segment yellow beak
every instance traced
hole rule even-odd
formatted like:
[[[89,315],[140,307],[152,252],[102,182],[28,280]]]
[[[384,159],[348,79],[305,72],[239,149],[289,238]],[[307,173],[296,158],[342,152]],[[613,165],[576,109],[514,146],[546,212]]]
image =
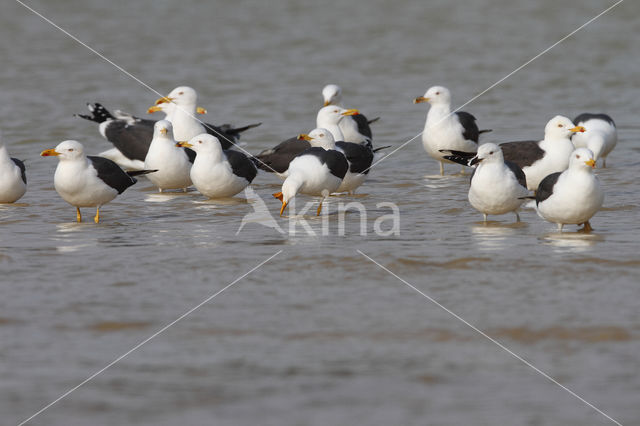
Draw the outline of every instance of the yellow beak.
[[[312,141],[310,140],[314,139],[307,134],[299,134],[297,137],[298,140]]]
[[[191,148],[193,145],[186,141],[180,141],[176,143],[176,146],[179,147]]]
[[[164,127],[159,130],[160,134],[164,135],[165,136],[166,136],[168,132],[167,128],[164,128]]]
[[[331,105],[330,101],[326,100],[328,101],[324,101],[324,105],[325,107]]]
[[[148,108],[147,112],[148,114],[152,114],[156,112],[158,112],[162,110],[162,108],[156,105],[152,106],[153,107]]]
[[[43,151],[42,151],[40,155],[43,156],[57,156],[60,154],[54,150],[56,149],[48,149]]]
[[[349,109],[345,111],[340,115],[347,116],[351,116],[360,114],[358,110],[356,109]]]
[[[596,163],[594,159],[589,159],[591,160],[585,161],[585,164],[593,168],[596,168]]]
[[[569,129],[569,131],[576,132],[584,132],[587,130],[582,126],[576,126],[576,127]]]
[[[165,96],[166,97],[162,97],[156,100],[155,105],[157,105],[163,103],[168,103],[173,101],[173,99]]]
[[[430,101],[428,100],[430,99],[422,96],[415,98],[413,101],[414,104],[422,103]]]
[[[196,110],[197,113],[200,114],[207,114],[207,110],[206,109],[201,107],[197,107]]]

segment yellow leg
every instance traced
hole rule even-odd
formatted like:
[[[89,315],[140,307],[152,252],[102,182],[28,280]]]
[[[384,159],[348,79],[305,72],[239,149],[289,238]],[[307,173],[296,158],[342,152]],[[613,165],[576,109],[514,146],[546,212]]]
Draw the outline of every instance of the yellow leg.
[[[96,214],[94,218],[94,221],[96,224],[99,223],[99,210],[100,206],[98,206],[96,212]]]
[[[580,230],[584,232],[589,232],[593,231],[593,229],[590,224],[588,220],[587,222],[584,222],[583,226],[584,227]]]
[[[444,176],[444,164],[441,160],[439,163],[440,169],[440,175],[443,176]]]
[[[78,223],[82,222],[82,218],[80,210],[77,206],[76,208],[77,212],[77,221]]]

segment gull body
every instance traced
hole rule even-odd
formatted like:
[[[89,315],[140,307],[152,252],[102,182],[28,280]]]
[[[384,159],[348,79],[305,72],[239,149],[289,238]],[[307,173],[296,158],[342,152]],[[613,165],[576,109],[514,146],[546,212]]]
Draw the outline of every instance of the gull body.
[[[280,210],[281,216],[291,199],[299,193],[321,197],[317,212],[319,216],[324,199],[337,190],[349,167],[348,163],[343,154],[335,150],[335,142],[331,133],[327,129],[317,128],[310,132],[307,136],[312,147],[300,154],[291,161],[288,171],[288,176],[283,183],[281,191],[273,195],[283,203]]]
[[[205,133],[192,138],[189,142],[178,142],[179,145],[193,149],[197,154],[190,172],[191,179],[196,189],[208,198],[219,198],[232,197],[245,189],[253,180],[257,173],[257,169],[251,160],[241,152],[230,150],[223,150],[219,141],[216,137]]]
[[[196,154],[192,151],[188,151],[184,148],[177,147],[173,135],[172,126],[171,122],[164,120],[160,120],[154,124],[154,135],[145,159],[144,168],[158,170],[147,175],[148,178],[158,189],[160,193],[167,189],[182,189],[186,192],[188,187],[192,184],[190,176],[190,170]]]
[[[25,167],[23,162],[10,156],[6,147],[3,143],[0,136],[0,203],[13,203],[18,200],[26,193],[27,183]]]
[[[595,166],[595,159],[593,153],[588,148],[577,148],[571,155],[568,169],[562,172],[554,173],[543,179],[536,194],[536,206],[538,214],[544,219],[558,225],[558,230],[562,231],[564,224],[583,224],[585,232],[592,230],[589,221],[602,206],[604,198],[604,193],[598,178],[592,173]]]
[[[82,221],[80,207],[96,207],[96,214],[94,221],[99,222],[99,211],[101,206],[111,201],[137,181],[131,175],[148,173],[147,171],[125,173],[115,162],[102,157],[86,156],[82,144],[73,140],[68,140],[60,143],[53,149],[42,151],[41,156],[57,156],[59,160],[54,177],[54,186],[59,195],[68,203],[76,207],[78,223]]]
[[[612,118],[605,114],[582,113],[572,121],[577,125],[585,128],[585,132],[578,132],[573,135],[572,140],[575,147],[585,147],[589,149],[593,152],[596,162],[602,158],[602,167],[606,167],[606,159],[609,154],[615,147],[617,143],[617,131],[616,126]]]
[[[359,110],[347,110],[334,105],[330,105],[322,108],[317,115],[317,128],[323,128],[329,130],[332,134],[335,141],[335,149],[343,153],[349,163],[349,168],[336,192],[346,192],[353,194],[358,187],[362,185],[368,176],[369,170],[374,158],[374,154],[370,144],[363,144],[347,141],[342,132],[340,124],[350,117],[359,115]]]
[[[488,215],[500,215],[512,212],[516,215],[516,220],[520,221],[518,210],[529,192],[526,186],[526,179],[524,173],[517,165],[505,161],[500,147],[492,143],[481,144],[476,154],[455,152],[451,155],[445,156],[450,160],[465,165],[475,167],[471,178],[468,198],[472,206],[483,214],[485,223]]]

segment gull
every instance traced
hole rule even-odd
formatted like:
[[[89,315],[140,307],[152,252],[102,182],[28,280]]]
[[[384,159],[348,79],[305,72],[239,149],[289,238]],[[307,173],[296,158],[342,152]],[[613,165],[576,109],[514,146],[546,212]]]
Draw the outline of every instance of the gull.
[[[73,140],[65,140],[52,149],[44,150],[40,156],[57,156],[59,160],[54,177],[54,186],[59,195],[67,202],[76,207],[77,223],[82,221],[80,207],[96,207],[95,223],[99,223],[101,206],[111,201],[129,187],[136,183],[134,176],[153,172],[148,170],[125,172],[115,162],[102,157],[85,155],[83,146],[80,142]]]

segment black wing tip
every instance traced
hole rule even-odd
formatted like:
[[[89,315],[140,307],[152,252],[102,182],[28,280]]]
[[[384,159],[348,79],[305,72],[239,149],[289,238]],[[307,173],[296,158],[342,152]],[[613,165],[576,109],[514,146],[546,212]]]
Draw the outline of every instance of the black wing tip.
[[[373,149],[372,148],[372,152],[374,152],[374,153],[385,149],[393,147],[390,145],[386,145],[388,146],[383,146]]]
[[[481,129],[483,130],[479,130],[478,134],[479,132],[479,134],[488,133],[493,131],[493,129]]]
[[[83,114],[75,114],[72,116],[82,118],[87,120],[92,121],[99,123],[109,120],[115,119],[115,117],[104,107],[99,103],[97,102],[93,104],[89,103],[86,104],[87,108],[91,113],[91,115]]]
[[[458,156],[454,155],[445,155],[443,158],[450,161],[466,166],[470,166],[470,159],[468,158]]]
[[[156,169],[152,170],[142,170],[126,171],[126,174],[130,176],[131,177],[153,173],[159,171]]]
[[[371,124],[380,120],[381,117],[375,117],[375,118],[368,120],[368,124]]]

